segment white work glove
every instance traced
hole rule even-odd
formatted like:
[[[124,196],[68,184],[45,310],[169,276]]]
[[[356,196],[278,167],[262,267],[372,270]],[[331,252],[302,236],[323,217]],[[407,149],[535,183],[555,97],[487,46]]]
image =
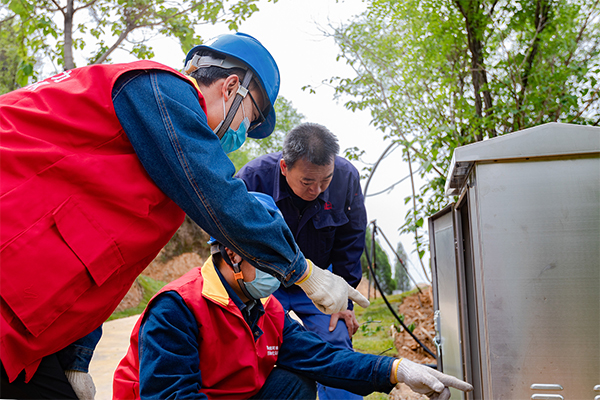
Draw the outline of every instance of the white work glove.
[[[449,386],[467,392],[473,390],[473,386],[452,376],[445,374],[426,366],[412,362],[406,359],[400,359],[396,371],[396,377],[398,382],[403,382],[412,390],[418,393],[427,395],[430,399],[437,400],[446,400],[450,399],[450,395]]]
[[[370,303],[362,294],[352,287],[342,278],[328,271],[315,266],[310,260],[307,260],[308,274],[302,281],[296,282],[313,302],[318,309],[324,313],[329,314],[345,311],[348,305],[348,299],[352,300],[364,308],[368,307]]]
[[[96,393],[96,389],[92,378],[89,373],[73,370],[66,370],[65,374],[67,378],[79,400],[93,400]]]

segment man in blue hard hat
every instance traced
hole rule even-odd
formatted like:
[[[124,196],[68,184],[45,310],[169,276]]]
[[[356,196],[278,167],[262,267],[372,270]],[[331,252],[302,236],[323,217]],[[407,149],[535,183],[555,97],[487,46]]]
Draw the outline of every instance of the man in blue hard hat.
[[[248,136],[262,139],[272,132],[275,122],[273,106],[279,90],[279,70],[271,55],[253,36],[240,34],[220,36],[206,45],[196,46],[186,57],[185,74],[159,63],[145,61],[123,64],[90,66],[67,71],[0,97],[0,131],[2,140],[0,182],[2,315],[0,320],[1,398],[93,398],[93,385],[80,362],[79,373],[64,375],[73,367],[56,353],[98,328],[114,310],[140,272],[154,259],[188,214],[200,227],[254,266],[275,276],[285,287],[297,283],[315,303],[331,314],[346,308],[349,297],[365,305],[369,302],[341,279],[309,265],[284,222],[271,216],[233,175],[235,170],[225,153],[238,149]]]
[[[272,293],[279,287],[279,281],[272,276],[256,269],[216,239],[211,238],[211,256],[202,267],[198,266],[166,286],[152,299],[134,327],[127,353],[115,371],[113,385],[113,399],[166,399],[177,398],[216,399],[316,399],[316,381],[364,396],[375,391],[389,393],[397,382],[404,382],[413,390],[439,400],[450,398],[449,386],[469,392],[473,386],[456,378],[408,360],[360,353],[331,345],[293,320]],[[277,217],[279,211],[272,198],[264,193],[251,192],[271,215]]]

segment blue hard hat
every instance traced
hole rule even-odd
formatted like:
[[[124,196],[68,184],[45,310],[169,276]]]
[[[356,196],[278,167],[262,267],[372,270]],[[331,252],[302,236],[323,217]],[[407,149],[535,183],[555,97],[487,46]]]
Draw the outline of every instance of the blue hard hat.
[[[276,118],[274,108],[274,104],[278,94],[280,83],[280,77],[277,65],[273,57],[268,51],[258,40],[251,36],[240,32],[233,34],[227,34],[219,36],[209,43],[195,46],[188,53],[185,61],[186,65],[199,50],[211,50],[222,55],[231,57],[240,61],[251,69],[256,77],[270,103],[263,111],[266,120],[259,126],[248,133],[248,136],[257,139],[261,139],[267,137],[273,132],[276,122]]]
[[[281,214],[281,213],[276,204],[271,196],[264,193],[249,191],[248,193],[252,194],[267,210],[275,212]],[[211,245],[217,242],[219,242],[211,236],[209,241],[207,243]]]

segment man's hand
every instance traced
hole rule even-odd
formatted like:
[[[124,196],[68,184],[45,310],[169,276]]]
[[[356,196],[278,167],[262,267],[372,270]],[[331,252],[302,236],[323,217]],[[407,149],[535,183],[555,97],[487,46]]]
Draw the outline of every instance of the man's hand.
[[[75,393],[80,400],[93,400],[95,396],[96,390],[92,377],[89,373],[73,370],[66,370],[65,374]]]
[[[356,318],[353,310],[348,310],[332,314],[330,320],[329,331],[332,332],[336,327],[339,319],[341,318],[344,320],[347,327],[350,338],[355,334],[359,327],[359,324]]]
[[[406,359],[395,360],[393,367],[393,371],[395,371],[396,382],[391,383],[403,382],[414,391],[418,393],[427,395],[430,399],[437,400],[446,400],[450,399],[450,395],[449,386],[467,392],[473,390],[473,386],[452,376],[445,374],[426,366],[412,362]]]
[[[348,299],[352,300],[359,304],[361,307],[366,308],[370,303],[362,294],[352,287],[342,278],[328,271],[315,266],[310,260],[307,260],[307,274],[300,281],[296,282],[313,302],[318,309],[324,313],[331,314],[346,310]]]

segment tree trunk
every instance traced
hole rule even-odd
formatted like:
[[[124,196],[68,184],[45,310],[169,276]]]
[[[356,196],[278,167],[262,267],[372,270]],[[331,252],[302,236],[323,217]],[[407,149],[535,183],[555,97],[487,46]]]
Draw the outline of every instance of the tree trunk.
[[[476,114],[481,123],[479,128],[487,131],[489,137],[497,136],[495,130],[492,126],[485,126],[483,122],[483,112],[485,104],[485,113],[489,118],[493,113],[492,109],[493,105],[491,94],[487,88],[488,81],[483,58],[483,44],[481,38],[483,34],[485,17],[483,14],[480,0],[456,0],[455,3],[465,19],[465,24],[467,32],[469,49],[471,53],[471,72],[473,84]],[[476,134],[476,140],[479,141],[483,140],[483,135],[480,129]]]
[[[547,25],[548,19],[550,12],[550,3],[546,0],[538,0],[536,4],[535,19],[535,36],[525,62],[521,77],[521,89],[518,97],[516,106],[518,111],[515,120],[515,130],[519,130],[523,127],[524,123],[519,117],[521,108],[524,104],[530,76],[534,61],[539,49],[539,46],[541,41],[540,34]]]
[[[69,70],[75,68],[73,57],[73,38],[72,38],[74,7],[74,0],[67,0],[67,4],[66,11],[63,15],[64,15],[64,37],[65,39],[63,47],[64,66],[65,70]]]

